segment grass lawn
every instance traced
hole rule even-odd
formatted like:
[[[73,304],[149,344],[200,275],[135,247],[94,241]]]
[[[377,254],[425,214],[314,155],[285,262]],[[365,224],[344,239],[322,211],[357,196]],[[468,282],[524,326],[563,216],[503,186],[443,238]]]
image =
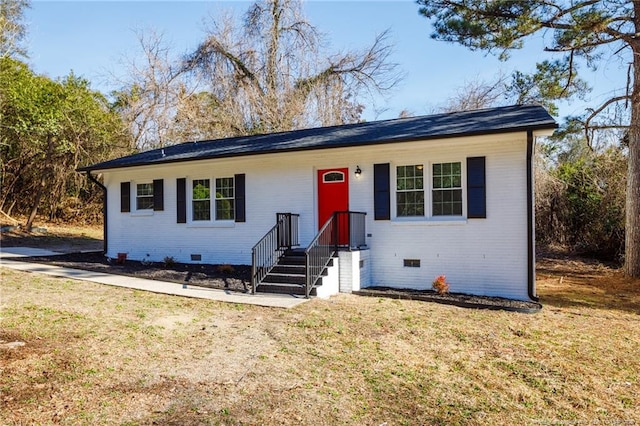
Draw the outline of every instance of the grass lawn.
[[[450,424],[640,424],[640,282],[624,279],[618,272],[596,264],[559,260],[539,265],[538,284],[544,309],[535,315],[465,309],[429,303],[342,295],[326,300],[314,300],[290,311],[228,304],[153,294],[2,269],[0,347],[0,423],[11,425],[36,424],[176,424],[354,424],[359,425]],[[15,340],[26,344],[10,349],[5,345]]]

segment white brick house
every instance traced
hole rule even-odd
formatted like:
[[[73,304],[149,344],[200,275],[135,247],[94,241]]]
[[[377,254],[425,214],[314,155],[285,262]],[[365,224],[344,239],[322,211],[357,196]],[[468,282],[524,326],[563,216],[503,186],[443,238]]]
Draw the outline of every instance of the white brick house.
[[[435,276],[445,274],[453,292],[505,297],[523,300],[535,299],[532,158],[535,137],[550,135],[558,125],[540,106],[510,106],[483,110],[409,118],[209,141],[189,142],[129,156],[82,168],[94,182],[100,175],[106,195],[105,218],[105,252],[110,258],[126,252],[128,259],[159,261],[170,255],[178,262],[253,264],[252,248],[276,223],[276,213],[293,213],[297,247],[307,248],[334,211],[361,212],[352,219],[364,220],[362,229],[353,221],[348,235],[336,216],[332,244],[343,247],[335,261],[340,266],[323,278],[323,295],[370,286],[429,289]],[[267,265],[261,259],[255,270],[264,277],[278,259]],[[278,236],[290,227],[281,224]]]

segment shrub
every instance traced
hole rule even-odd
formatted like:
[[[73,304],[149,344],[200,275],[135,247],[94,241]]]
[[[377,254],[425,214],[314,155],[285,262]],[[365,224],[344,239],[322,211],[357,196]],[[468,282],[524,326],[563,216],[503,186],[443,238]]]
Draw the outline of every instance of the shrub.
[[[220,273],[226,274],[228,275],[233,273],[234,271],[234,269],[232,265],[226,264],[222,264],[224,265],[218,265],[218,267],[217,268]]]
[[[546,244],[558,244],[584,254],[615,260],[622,259],[624,251],[626,176],[626,156],[623,150],[616,148],[610,148],[601,152],[585,152],[575,158],[568,156],[554,166],[546,168],[541,164],[536,171],[536,241]]]
[[[167,267],[171,267],[175,265],[176,264],[176,260],[171,256],[165,256],[163,260],[164,266]]]
[[[446,276],[445,275],[441,275],[436,277],[432,283],[432,288],[439,294],[444,294],[449,292],[449,285],[446,280]]]

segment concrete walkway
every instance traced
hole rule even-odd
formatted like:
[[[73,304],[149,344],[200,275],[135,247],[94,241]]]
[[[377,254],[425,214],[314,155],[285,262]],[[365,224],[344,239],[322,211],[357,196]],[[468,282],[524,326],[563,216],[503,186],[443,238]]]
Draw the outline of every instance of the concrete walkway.
[[[17,261],[15,258],[31,256],[36,256],[61,254],[40,249],[32,249],[24,247],[1,247],[0,252],[0,266],[21,271],[79,280],[164,294],[213,300],[224,302],[282,308],[291,308],[310,300],[300,296],[265,294],[258,294],[254,295],[209,288],[125,276],[60,267],[51,265]]]

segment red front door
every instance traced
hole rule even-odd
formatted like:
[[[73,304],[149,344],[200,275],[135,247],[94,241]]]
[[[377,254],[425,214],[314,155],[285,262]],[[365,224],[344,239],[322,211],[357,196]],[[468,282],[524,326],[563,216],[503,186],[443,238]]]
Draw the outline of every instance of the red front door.
[[[349,211],[349,197],[348,168],[318,170],[318,228],[320,229],[335,211]],[[349,230],[347,226],[340,226],[339,230],[339,244],[347,244],[348,240]],[[347,221],[341,221],[346,225]]]

